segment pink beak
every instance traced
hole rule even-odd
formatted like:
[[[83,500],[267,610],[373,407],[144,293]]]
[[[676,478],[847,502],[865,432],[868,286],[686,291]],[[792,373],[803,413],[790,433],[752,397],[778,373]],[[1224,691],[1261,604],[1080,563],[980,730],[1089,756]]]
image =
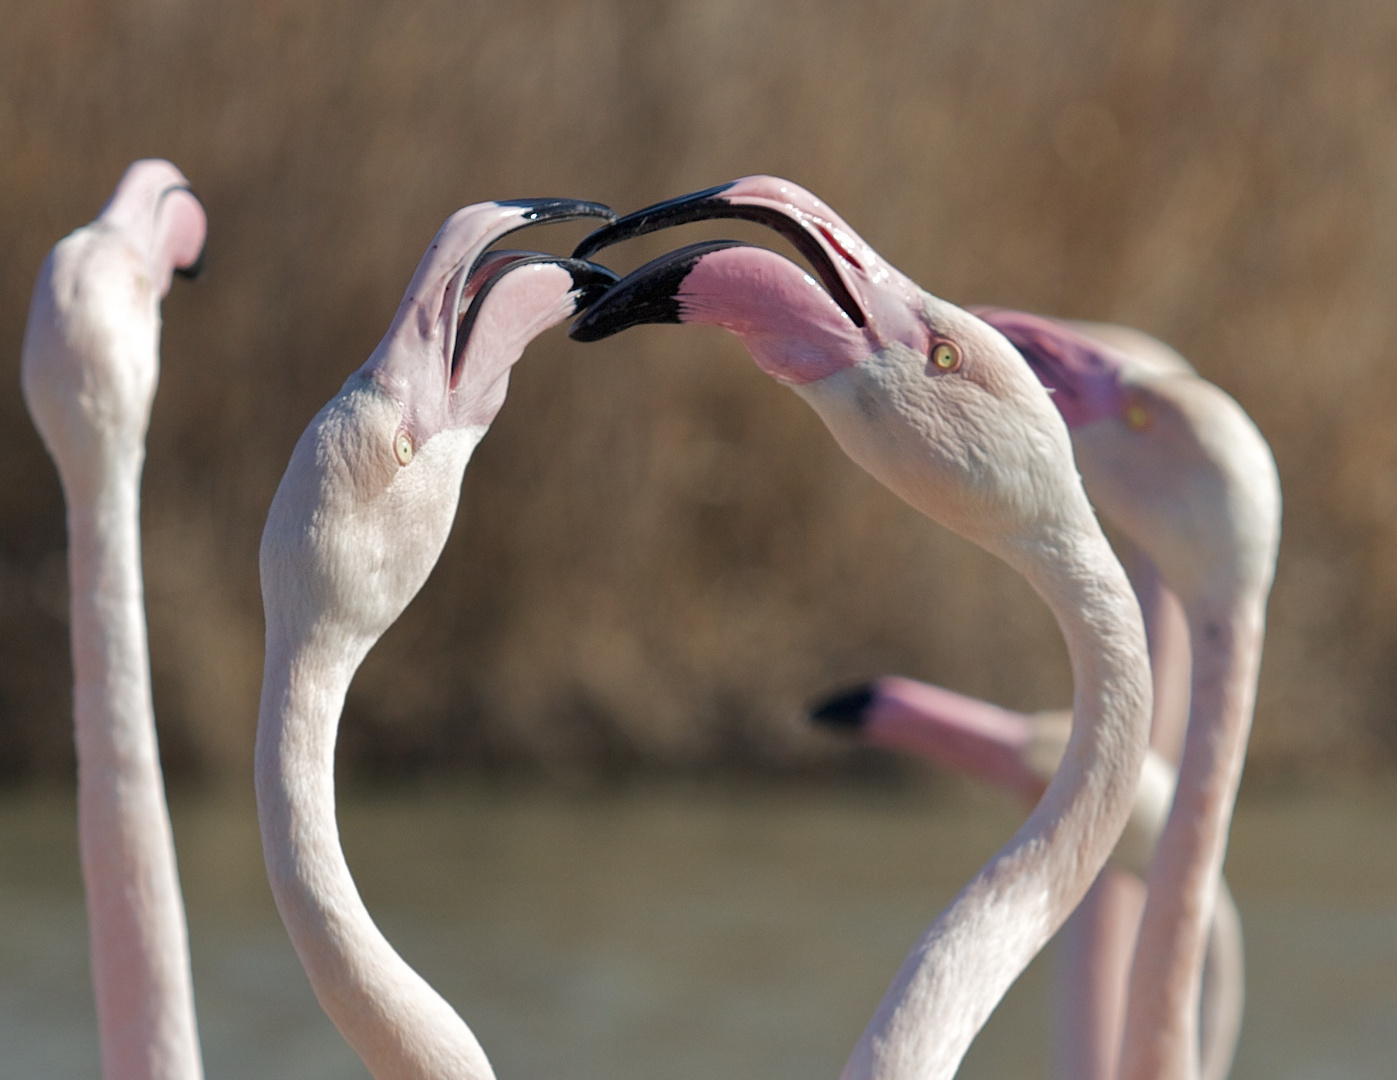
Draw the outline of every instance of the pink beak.
[[[1023,753],[1033,734],[1027,721],[1017,713],[938,687],[890,675],[831,697],[811,711],[811,719],[829,726],[854,730],[869,744],[914,754],[937,763],[953,771],[972,775],[1036,800],[1045,783],[1024,764]]]

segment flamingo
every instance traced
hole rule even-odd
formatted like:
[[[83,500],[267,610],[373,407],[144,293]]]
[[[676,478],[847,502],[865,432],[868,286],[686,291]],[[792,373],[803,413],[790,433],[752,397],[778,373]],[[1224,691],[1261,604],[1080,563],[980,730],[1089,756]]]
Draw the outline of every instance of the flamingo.
[[[1113,347],[1096,326],[1075,327],[1042,317],[999,309],[980,309],[980,315],[1007,335],[1045,382],[1069,426],[1084,482],[1096,506],[1144,552],[1183,607],[1192,656],[1189,717],[1179,766],[1177,791],[1147,877],[1147,892],[1127,995],[1119,1074],[1122,1080],[1194,1080],[1202,1067],[1199,1027],[1204,960],[1254,707],[1264,633],[1265,612],[1280,540],[1281,491],[1275,462],[1266,441],[1244,410],[1220,388],[1154,355]],[[1206,1066],[1225,1075],[1228,1062],[1214,1058]]]
[[[180,170],[165,160],[141,160],[130,165],[98,218],[57,243],[41,267],[31,303],[22,350],[22,386],[27,408],[59,472],[66,503],[80,842],[103,1073],[110,1080],[195,1080],[202,1076],[186,925],[160,765],[151,694],[140,555],[139,494],[145,439],[159,368],[160,305],[175,273],[194,274],[206,234],[205,213]]]
[[[1056,712],[1023,715],[932,685],[888,675],[830,697],[811,711],[813,721],[856,732],[864,742],[925,757],[953,770],[968,773],[1031,801],[1038,799],[1060,762],[1070,729],[1070,713]],[[1106,999],[1111,1013],[1068,1021],[1062,1076],[1112,1076],[1119,1047],[1119,1029],[1138,912],[1111,906],[1109,900],[1097,914],[1134,916],[1121,936],[1107,927],[1103,940],[1122,943],[1126,968],[1106,967],[1117,959],[1114,950],[1103,948],[1068,961],[1068,991],[1086,999]],[[1240,916],[1225,882],[1220,885],[1209,940],[1202,1001],[1201,1073],[1205,1080],[1226,1080],[1235,1051],[1243,1004],[1243,966]],[[1102,878],[1114,869],[1143,882],[1174,796],[1175,768],[1153,748],[1146,759],[1131,816]],[[1084,913],[1080,907],[1071,918],[1079,921]]]
[[[322,1007],[377,1079],[484,1080],[494,1076],[484,1052],[464,1020],[400,957],[373,923],[350,874],[337,836],[332,753],[348,683],[369,649],[417,593],[439,557],[455,515],[464,469],[505,399],[510,369],[534,336],[569,317],[616,277],[583,261],[519,252],[483,254],[493,241],[530,223],[615,215],[602,206],[567,199],[471,205],[449,217],[424,255],[383,341],[301,435],[270,507],[259,556],[267,635],[256,748],[256,791],[265,862],[278,909]]]
[[[1146,747],[1152,688],[1139,605],[1085,498],[1073,461],[1065,425],[1023,359],[1000,333],[974,316],[924,291],[885,261],[838,216],[806,190],[776,177],[754,176],[646,208],[592,234],[573,254],[583,258],[621,240],[684,222],[721,217],[754,219],[783,233],[809,260],[820,281],[771,251],[729,241],[698,243],[654,260],[616,284],[573,325],[571,336],[590,342],[643,322],[711,323],[737,334],[762,370],[793,389],[813,407],[849,456],[916,509],[1004,559],[1027,578],[1053,611],[1066,640],[1075,682],[1074,721],[1061,765],[1026,822],[934,921],[904,962],[845,1066],[844,1080],[951,1077],[994,1006],[1081,899],[1109,855],[1129,817]]]
[[[1187,726],[1188,694],[1178,697],[1171,687],[1188,668],[1167,611],[1175,589],[1184,599],[1184,629],[1207,660],[1215,660],[1215,648],[1198,629],[1207,619],[1206,610],[1235,602],[1254,617],[1251,667],[1239,657],[1234,677],[1255,686],[1264,606],[1279,538],[1279,486],[1269,448],[1238,404],[1198,376],[1177,352],[1141,332],[1103,324],[1066,322],[996,308],[976,308],[977,313],[1007,334],[1039,373],[1069,425],[1089,495],[1123,526],[1137,560],[1144,608],[1156,611],[1151,644],[1157,644],[1154,744],[1172,758]],[[1134,1055],[1155,1039],[1171,1039],[1171,1060],[1184,1042],[1195,1045],[1200,1075],[1213,1080],[1227,1076],[1240,1026],[1242,992],[1240,919],[1229,896],[1221,895],[1206,946],[1214,962],[1204,990],[1203,956],[1191,953],[1165,929],[1156,929],[1152,948],[1141,943],[1134,985],[1148,987],[1152,1010],[1136,1017]],[[1140,917],[1127,895],[1103,900],[1068,945],[1085,946],[1085,955],[1069,956],[1069,975],[1094,974],[1084,982],[1081,1012],[1091,1018],[1068,1029],[1065,1076],[1108,1079],[1117,1075],[1120,1029],[1125,1018],[1130,961]],[[1215,787],[1213,819],[1172,821],[1177,844],[1188,844],[1202,867],[1215,858],[1220,878],[1221,854],[1250,721],[1250,702],[1238,702],[1230,718],[1199,710],[1192,785]],[[1171,884],[1174,898],[1154,907],[1157,919],[1185,907],[1206,922],[1202,870],[1196,879]],[[1212,769],[1200,769],[1214,752],[1199,748],[1223,724],[1231,752],[1212,758]],[[1134,1066],[1141,1076],[1173,1075],[1163,1058]],[[1209,1026],[1204,1039],[1181,1013],[1199,1008]],[[1204,678],[1217,679],[1217,667],[1200,669]]]

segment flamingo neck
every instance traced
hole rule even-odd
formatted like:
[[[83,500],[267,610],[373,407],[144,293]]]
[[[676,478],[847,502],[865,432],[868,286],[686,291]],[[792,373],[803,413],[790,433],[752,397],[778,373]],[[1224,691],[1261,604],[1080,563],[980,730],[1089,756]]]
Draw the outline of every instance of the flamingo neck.
[[[1123,561],[1142,608],[1151,663],[1154,692],[1154,707],[1151,731],[1151,748],[1170,765],[1177,765],[1188,720],[1190,704],[1190,668],[1189,625],[1180,601],[1168,587],[1154,562],[1137,547],[1127,544]]]
[[[264,857],[277,906],[322,1007],[378,1080],[493,1080],[493,1072],[480,1045],[461,1017],[398,955],[373,922],[355,886],[340,845],[335,810],[333,763],[338,724],[349,682],[372,642],[316,626],[307,640],[288,641],[269,616],[265,672],[256,745],[256,787]]]
[[[1074,1080],[1115,1080],[1119,1063],[1131,969],[1144,899],[1144,879],[1172,800],[1175,769],[1187,722],[1189,703],[1188,626],[1180,602],[1168,588],[1154,563],[1137,545],[1122,539],[1116,546],[1142,608],[1151,662],[1154,699],[1151,739],[1152,754],[1141,777],[1135,811],[1108,867],[1061,933],[1055,991],[1059,999],[1055,1075]]]
[[[933,923],[902,966],[846,1066],[844,1080],[948,1080],[1003,994],[1077,905],[1107,859],[1128,818],[1145,751],[1151,700],[1148,661],[1139,607],[1120,566],[1094,522],[1005,552],[1052,609],[1066,640],[1075,683],[1073,730],[1060,768],[1027,821]]]
[[[1264,596],[1241,599],[1222,609],[1201,604],[1188,606],[1192,658],[1192,708],[1180,765],[1176,795],[1148,875],[1148,893],[1134,963],[1122,1056],[1121,1080],[1194,1080],[1200,1070],[1198,1016],[1205,952],[1254,709],[1264,633]]]
[[[94,489],[78,497],[68,492],[70,622],[74,677],[74,717],[78,772],[79,833],[103,1071],[106,1080],[198,1080],[202,1077],[185,917],[159,757],[152,702],[140,556],[139,511],[140,460],[106,467]]]

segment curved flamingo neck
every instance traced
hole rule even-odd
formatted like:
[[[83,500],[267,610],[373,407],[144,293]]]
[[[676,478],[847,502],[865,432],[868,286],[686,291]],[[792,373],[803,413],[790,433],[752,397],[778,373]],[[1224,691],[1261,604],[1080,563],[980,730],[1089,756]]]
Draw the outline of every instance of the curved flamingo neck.
[[[969,1045],[1009,987],[1077,905],[1108,858],[1129,814],[1144,754],[1151,699],[1148,661],[1140,610],[1123,571],[1094,523],[1070,534],[1046,537],[1005,553],[1050,606],[1066,639],[1075,687],[1073,731],[1060,768],[1028,820],[933,923],[902,966],[844,1070],[844,1080],[945,1080],[953,1076]]]
[[[1148,893],[1132,975],[1122,1055],[1121,1080],[1191,1080],[1199,1075],[1199,1000],[1203,964],[1254,707],[1263,642],[1265,593],[1224,606],[1187,604],[1192,652],[1192,710],[1181,761],[1176,796],[1148,876]]]
[[[104,1077],[108,1080],[195,1080],[202,1077],[186,926],[154,724],[140,556],[139,509],[140,454],[133,461],[105,467],[90,497],[68,497],[69,576],[80,843]]]
[[[340,845],[335,810],[333,760],[338,724],[349,683],[372,642],[345,636],[332,627],[316,626],[309,640],[288,641],[269,612],[265,671],[256,746],[256,789],[265,862],[277,906],[322,1007],[378,1080],[494,1080],[491,1067],[474,1035],[453,1008],[398,955],[373,922],[355,886]]]

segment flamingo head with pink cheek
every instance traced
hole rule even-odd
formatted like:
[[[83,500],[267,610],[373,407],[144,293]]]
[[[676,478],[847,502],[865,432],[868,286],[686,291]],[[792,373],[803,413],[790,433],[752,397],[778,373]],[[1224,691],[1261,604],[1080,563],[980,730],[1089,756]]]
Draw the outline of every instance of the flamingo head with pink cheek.
[[[605,207],[570,199],[475,204],[449,217],[424,255],[383,341],[302,434],[272,504],[262,544],[263,590],[270,632],[283,623],[293,635],[315,625],[338,624],[367,647],[400,613],[434,567],[454,519],[462,477],[470,456],[504,402],[511,368],[533,337],[573,315],[617,279],[610,271],[581,260],[529,252],[486,250],[502,237],[527,225],[588,217],[615,218]]]
[[[1187,370],[1167,370],[1136,362],[1135,358],[1053,319],[987,307],[978,313],[1008,336],[1043,382],[1070,428],[1080,469],[1090,495],[1102,513],[1119,524],[1152,559],[1187,606],[1225,604],[1238,594],[1263,595],[1269,588],[1279,541],[1281,498],[1277,469],[1266,441],[1245,411],[1223,390]]]
[[[640,210],[596,231],[574,253],[582,257],[631,237],[694,221],[728,217],[756,221],[784,235],[809,262],[813,274],[774,252],[736,241],[709,241],[678,249],[631,273],[588,309],[569,331],[576,340],[593,341],[642,323],[709,323],[738,335],[762,370],[799,393],[815,408],[849,456],[922,512],[1018,564],[1012,550],[1045,522],[1089,514],[1084,499],[1068,490],[1075,481],[1066,429],[1022,357],[1000,333],[970,313],[925,291],[884,259],[835,212],[800,186],[771,176],[753,176]]]

